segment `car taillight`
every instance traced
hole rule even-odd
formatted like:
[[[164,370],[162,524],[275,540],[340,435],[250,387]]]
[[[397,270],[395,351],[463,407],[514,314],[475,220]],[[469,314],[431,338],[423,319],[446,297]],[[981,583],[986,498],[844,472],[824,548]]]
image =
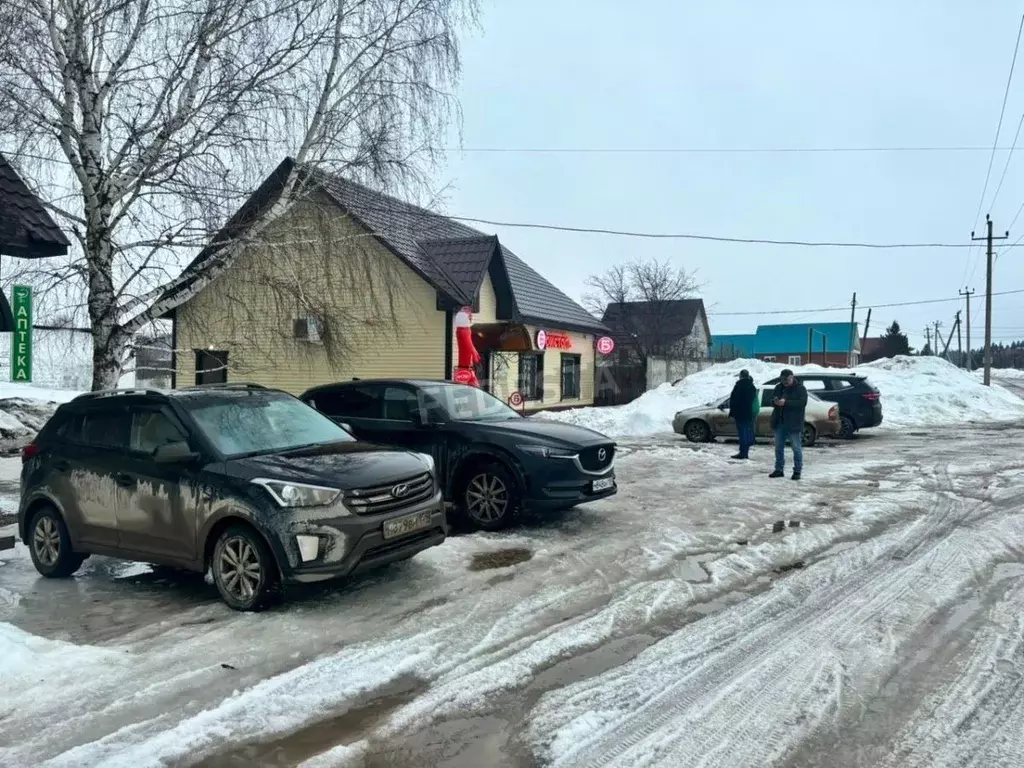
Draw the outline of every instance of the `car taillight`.
[[[838,409],[836,406],[832,406],[829,410],[828,415],[829,420],[836,420],[838,417]]]
[[[880,399],[880,393],[864,393],[863,398],[869,401],[876,401]]]
[[[22,463],[25,463],[40,452],[40,447],[34,443],[30,443],[23,448],[21,454]]]

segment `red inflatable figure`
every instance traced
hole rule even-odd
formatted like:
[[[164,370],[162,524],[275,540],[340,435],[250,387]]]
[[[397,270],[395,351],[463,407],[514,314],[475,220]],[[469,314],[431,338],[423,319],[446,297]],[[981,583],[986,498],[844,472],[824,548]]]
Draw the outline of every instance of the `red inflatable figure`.
[[[478,387],[479,383],[475,371],[475,366],[482,360],[473,342],[471,333],[472,317],[471,307],[463,307],[455,316],[454,323],[458,353],[457,366],[454,372],[453,380],[458,383]]]

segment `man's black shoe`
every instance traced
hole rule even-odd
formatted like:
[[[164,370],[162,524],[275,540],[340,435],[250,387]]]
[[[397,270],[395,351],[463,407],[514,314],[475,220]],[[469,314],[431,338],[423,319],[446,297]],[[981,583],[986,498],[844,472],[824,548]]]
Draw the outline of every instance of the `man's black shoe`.
[[[775,479],[784,477],[784,472],[777,470],[772,472],[769,476],[769,478]]]
[[[736,460],[745,460],[749,458],[747,455],[741,454],[736,454],[731,457],[731,459]]]
[[[801,478],[801,472],[796,472],[795,470],[792,475],[792,480],[800,480]]]

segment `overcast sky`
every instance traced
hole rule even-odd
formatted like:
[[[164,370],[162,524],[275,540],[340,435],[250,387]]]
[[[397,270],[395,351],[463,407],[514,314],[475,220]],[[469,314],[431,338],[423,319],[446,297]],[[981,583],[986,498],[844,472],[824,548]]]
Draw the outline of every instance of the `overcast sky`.
[[[612,0],[483,0],[482,29],[465,40],[462,98],[465,148],[700,148],[992,146],[1023,6],[1006,0],[972,3],[943,0],[857,3],[645,0],[632,4]],[[967,242],[975,222],[990,151],[952,153],[648,154],[453,153],[438,182],[449,184],[447,212],[488,219],[658,232],[686,232],[767,239],[890,242]],[[576,299],[587,275],[632,258],[666,258],[700,275],[713,333],[751,332],[758,323],[845,319],[854,290],[861,306],[952,297],[967,283],[977,289],[974,340],[980,344],[983,329],[984,251],[922,249],[882,251],[646,240],[501,228],[500,240]],[[1009,153],[997,152],[979,230],[990,205],[998,234],[1005,230],[1024,201],[1024,148],[1014,156],[998,197],[991,203]],[[940,319],[947,333],[959,304],[955,302],[875,311],[870,335],[896,318],[920,347],[925,324]],[[994,299],[994,339],[1024,339],[1023,294]],[[999,143],[1010,147],[1024,108],[1024,55],[1021,51]],[[1024,247],[1010,250],[997,261],[994,290],[1024,289]],[[846,306],[844,311],[794,316],[736,316],[725,313]],[[1009,240],[1024,234],[1023,214]]]

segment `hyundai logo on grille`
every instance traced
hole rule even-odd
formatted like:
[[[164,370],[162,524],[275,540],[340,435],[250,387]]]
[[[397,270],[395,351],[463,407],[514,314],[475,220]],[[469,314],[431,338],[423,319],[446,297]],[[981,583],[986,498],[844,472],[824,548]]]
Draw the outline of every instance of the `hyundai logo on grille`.
[[[390,494],[395,498],[401,498],[405,496],[409,493],[409,486],[403,483],[395,486],[391,489]]]
[[[598,460],[602,462],[605,461],[607,454],[606,449],[600,448],[597,454]]]

